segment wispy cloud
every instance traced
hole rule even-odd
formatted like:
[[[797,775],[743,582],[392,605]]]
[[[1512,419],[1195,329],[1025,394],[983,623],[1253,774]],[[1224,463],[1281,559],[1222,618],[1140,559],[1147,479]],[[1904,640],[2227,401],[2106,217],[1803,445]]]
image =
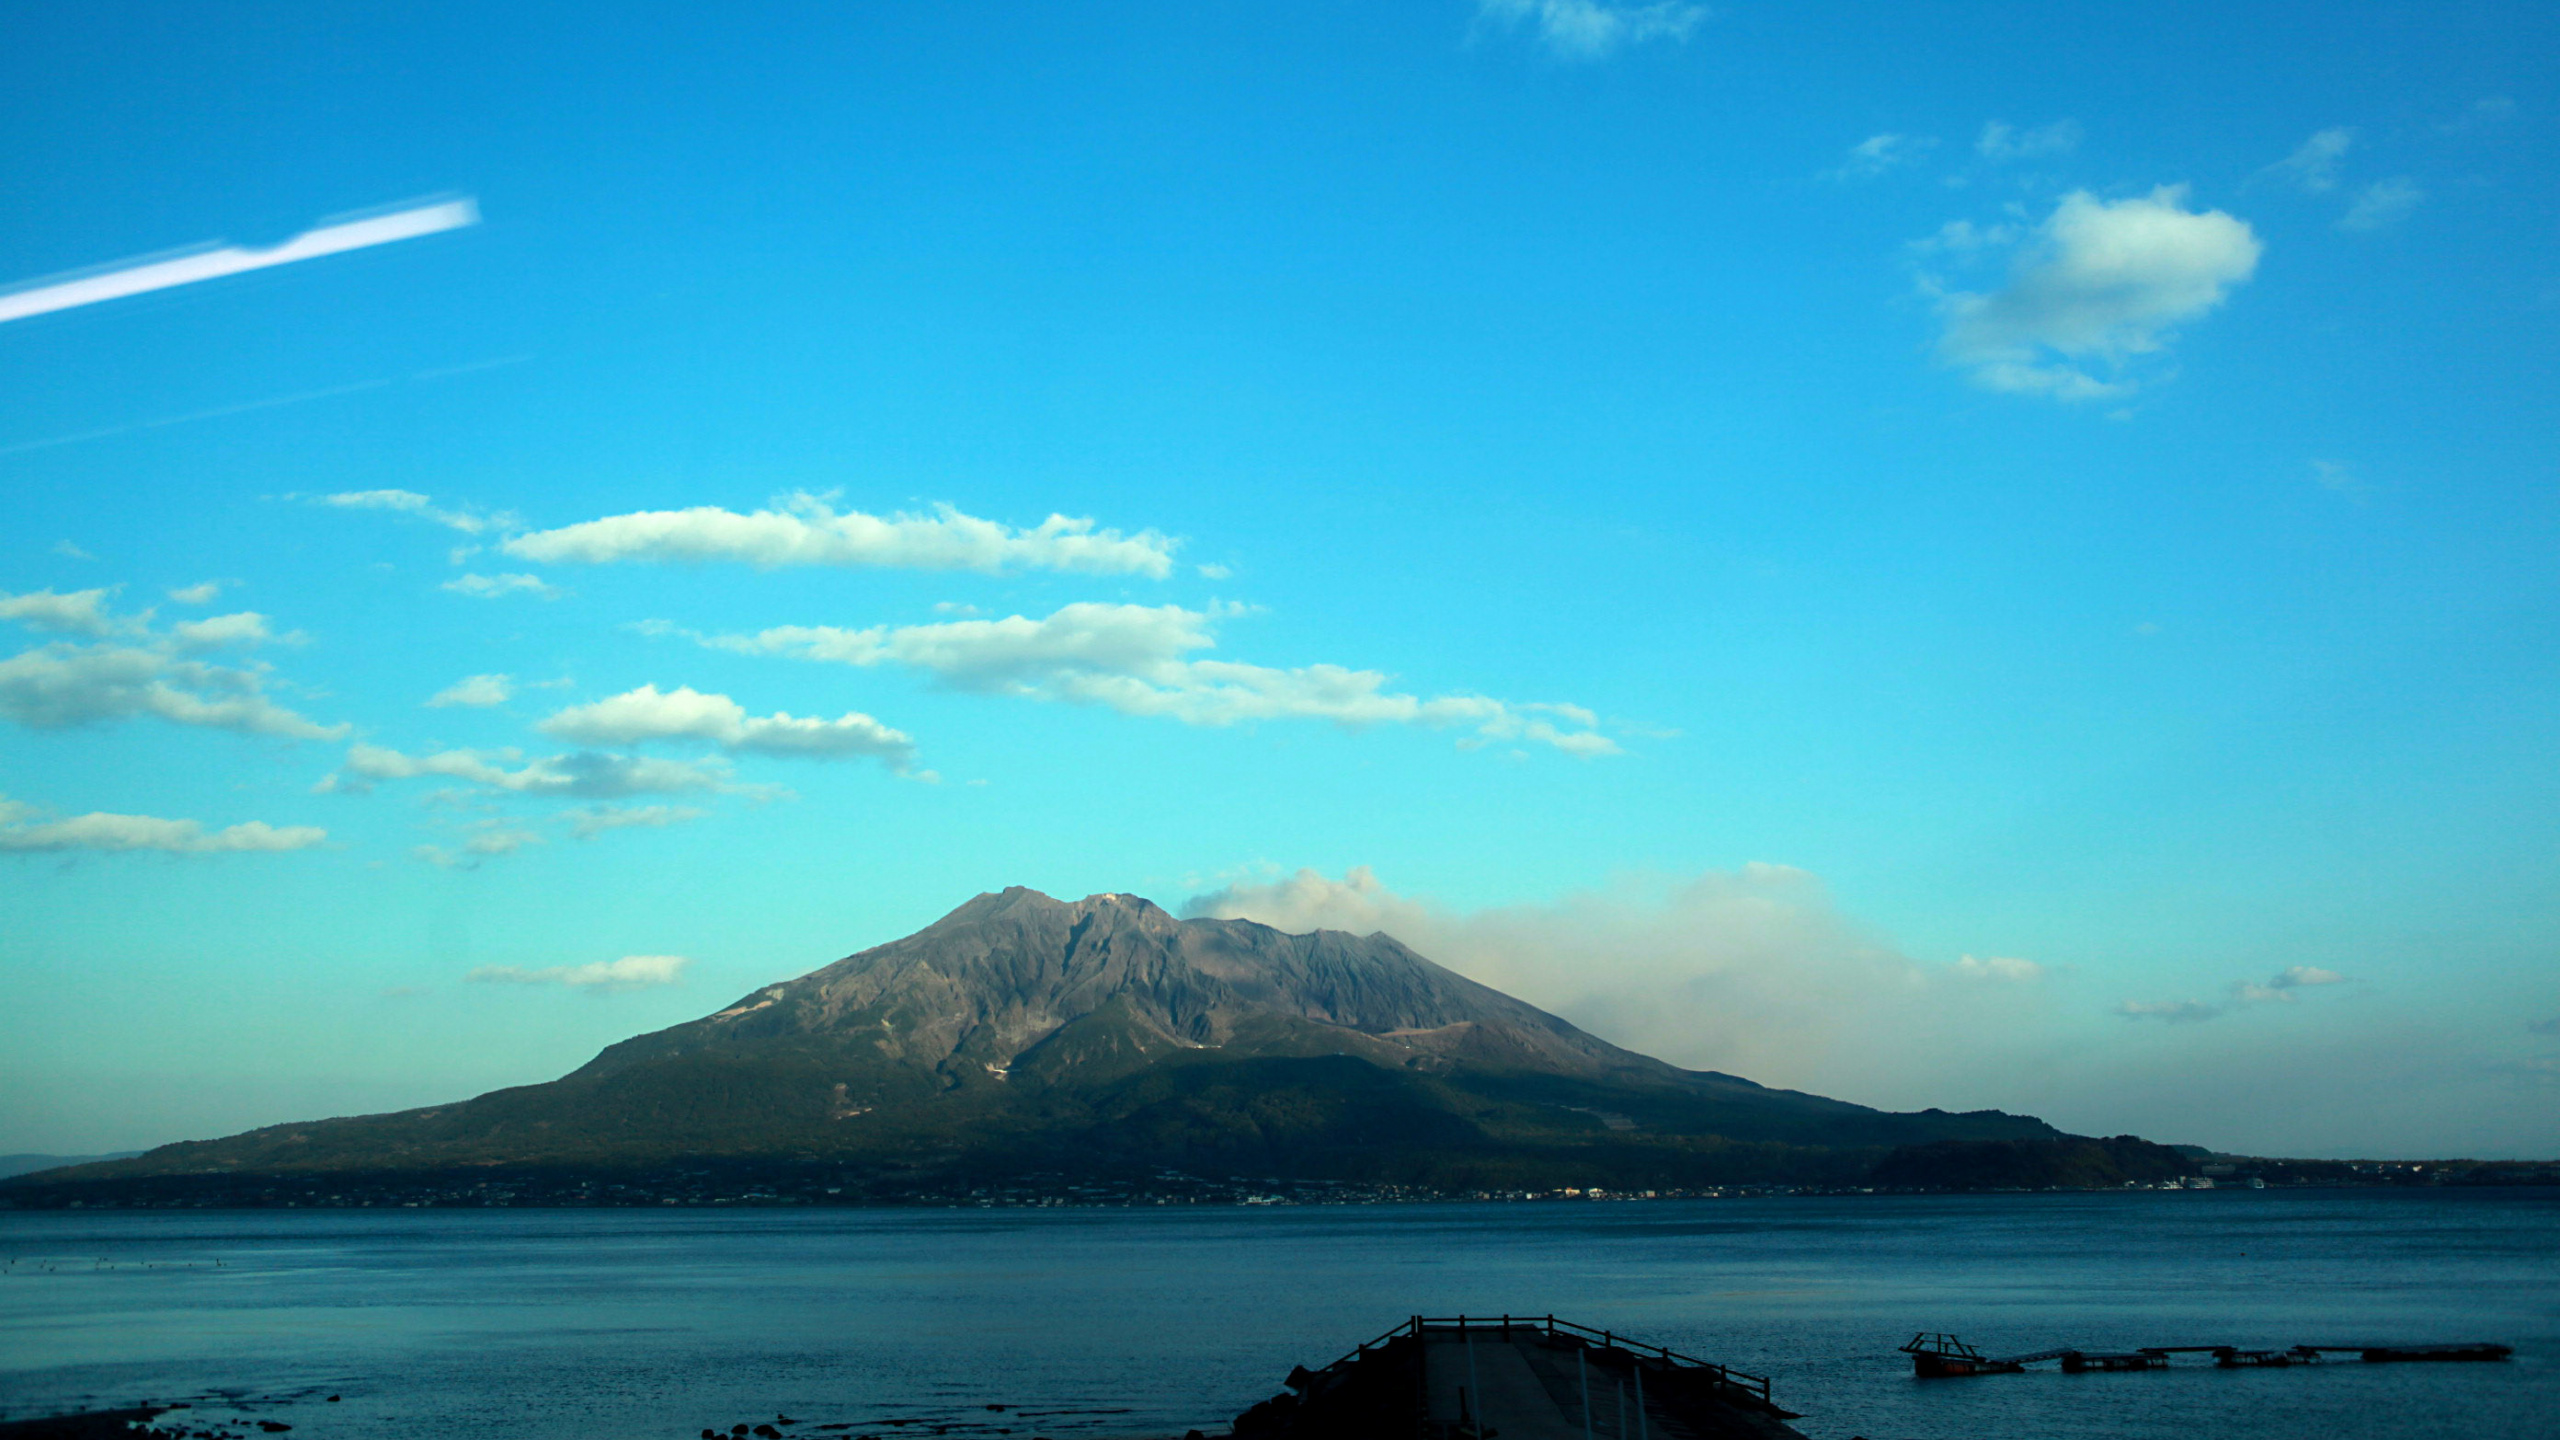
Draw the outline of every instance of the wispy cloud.
[[[529,594],[544,600],[556,600],[566,593],[531,574],[517,573],[489,574],[470,573],[444,583],[440,588],[450,592],[481,599],[497,599],[516,594]]]
[[[547,843],[541,835],[500,817],[478,821],[460,845],[452,847],[423,844],[411,849],[411,857],[446,869],[476,869],[486,861],[511,854],[522,848]]]
[[[586,840],[611,830],[636,827],[663,828],[701,818],[711,812],[697,807],[657,804],[641,806],[592,805],[573,810],[562,818],[570,825],[574,839]]]
[[[2502,124],[2514,118],[2519,108],[2513,98],[2503,95],[2491,95],[2475,101],[2457,116],[2434,127],[2441,134],[2459,134],[2480,128]]]
[[[173,602],[189,605],[204,605],[214,602],[229,582],[218,580],[208,580],[192,585],[168,590],[166,594]]]
[[[729,696],[682,687],[665,692],[650,684],[611,697],[559,711],[535,727],[545,734],[574,743],[624,745],[660,740],[706,741],[728,753],[815,759],[873,757],[903,774],[916,756],[912,737],[857,711],[834,718],[796,717],[784,712],[757,718]]]
[[[2288,156],[2259,172],[2260,176],[2279,179],[2309,193],[2323,193],[2335,188],[2341,163],[2354,145],[2355,130],[2341,126],[2320,130],[2307,139]]]
[[[666,955],[632,955],[609,961],[598,961],[577,965],[530,969],[512,966],[485,966],[472,969],[465,978],[471,982],[562,986],[603,992],[679,984],[684,969],[691,963],[689,957]]]
[[[2300,990],[2344,983],[2347,977],[2325,968],[2298,964],[2287,967],[2263,983],[2235,982],[2229,987],[2230,1002],[2218,1005],[2191,999],[2171,1001],[2120,1001],[2113,1009],[2114,1013],[2129,1019],[2150,1019],[2173,1023],[2195,1023],[2217,1018],[2242,1006],[2267,1003],[2296,1003]]]
[[[1530,29],[1550,52],[1563,59],[1585,61],[1603,59],[1626,46],[1659,40],[1682,42],[1711,15],[1707,6],[1673,0],[1656,0],[1652,3],[1612,3],[1608,0],[1478,0],[1478,21],[1510,29]]]
[[[219,245],[122,262],[85,272],[41,279],[0,292],[0,323],[471,226],[480,220],[475,200],[458,198],[359,216],[335,217],[272,248]]]
[[[2128,1001],[2119,1002],[2113,1009],[2116,1014],[2131,1019],[2150,1019],[2170,1023],[2196,1023],[2212,1019],[2223,1013],[2222,1008],[2196,1000],[2162,1001]]]
[[[2330,492],[2361,503],[2372,497],[2374,487],[2357,473],[2356,469],[2344,462],[2324,459],[2312,459],[2310,463],[2316,483]]]
[[[1939,303],[1945,326],[1939,353],[1986,389],[2075,400],[2122,396],[2136,388],[2129,362],[2164,351],[2174,326],[2206,316],[2253,274],[2263,247],[2247,223],[2219,210],[2189,210],[2183,187],[2160,187],[2147,196],[2105,201],[2076,190],[2028,237],[2014,259],[2006,286],[1986,293],[1942,293]]]
[[[56,540],[51,549],[55,555],[69,559],[86,562],[95,561],[97,557],[93,554],[69,539]]]
[[[2278,1002],[2291,1003],[2298,999],[2298,992],[2304,989],[2344,983],[2346,977],[2337,972],[2320,967],[2296,964],[2288,967],[2263,983],[2237,982],[2232,987],[2233,998],[2246,1003]]]
[[[255,820],[208,832],[198,820],[98,812],[47,821],[37,809],[0,794],[0,853],[120,852],[151,851],[175,854],[275,853],[306,849],[326,842],[326,829],[309,826],[275,826]]]
[[[1890,1088],[1910,1094],[1918,1074],[1942,1097],[1948,1071],[1990,1031],[2004,1031],[2049,1004],[2046,968],[2013,956],[1933,965],[1913,959],[1838,909],[1820,878],[1796,867],[1756,862],[1736,870],[1633,877],[1551,901],[1468,911],[1390,888],[1368,867],[1353,867],[1337,879],[1311,870],[1251,874],[1194,897],[1182,907],[1187,915],[1253,919],[1296,934],[1319,929],[1386,934],[1470,977],[1541,1006],[1617,1043],[1682,1065],[1745,1073],[1767,1084],[1822,1085],[1833,1094],[1897,1074]]]
[[[510,555],[548,563],[677,562],[735,561],[763,568],[821,565],[999,572],[1028,569],[1097,574],[1169,575],[1177,542],[1150,529],[1133,535],[1096,527],[1094,520],[1054,514],[1035,528],[1020,529],[965,514],[945,504],[928,514],[837,512],[826,497],[800,491],[748,514],[703,505],[683,510],[634,512],[516,536],[501,546]]]
[[[424,703],[427,708],[466,707],[489,707],[505,703],[514,694],[514,681],[507,674],[483,674],[470,676],[438,692]]]
[[[641,795],[750,789],[731,784],[727,763],[715,757],[686,761],[596,752],[581,752],[528,759],[515,749],[481,750],[457,748],[416,755],[359,742],[351,747],[341,768],[314,787],[320,793],[364,793],[381,781],[429,777],[455,779],[489,790],[584,800],[609,800]]]
[[[1974,148],[1977,154],[1994,163],[2048,157],[2068,153],[2077,148],[2083,136],[2082,128],[2076,121],[2066,118],[2041,126],[2021,130],[2003,121],[1989,121],[1978,137]]]
[[[2399,176],[2376,181],[2362,188],[2338,223],[2340,228],[2348,231],[2367,232],[2385,228],[2405,218],[2425,199],[2426,192],[2409,177]]]
[[[520,518],[507,511],[485,512],[471,505],[439,506],[428,494],[400,489],[380,489],[305,496],[287,496],[332,508],[386,511],[425,520],[472,536],[521,528]]]
[[[955,689],[1058,702],[1100,705],[1124,714],[1167,717],[1192,725],[1219,726],[1266,720],[1317,719],[1349,726],[1410,725],[1468,730],[1470,745],[1519,740],[1586,757],[1619,753],[1590,710],[1564,703],[1510,702],[1464,693],[1428,697],[1390,690],[1386,673],[1324,664],[1283,669],[1193,656],[1216,645],[1215,627],[1242,610],[1079,602],[1036,620],[1022,616],[899,627],[784,626],[745,635],[693,637],[714,648],[868,667],[890,665],[920,671]]]
[[[2031,983],[2046,978],[2046,968],[2036,962],[2016,957],[1976,957],[1966,953],[1948,968],[1951,975],[1964,980],[1987,983]]]
[[[1880,133],[1869,137],[1850,148],[1842,164],[1824,173],[1824,178],[1845,181],[1871,178],[1913,161],[1937,146],[1937,138],[1896,133]]]

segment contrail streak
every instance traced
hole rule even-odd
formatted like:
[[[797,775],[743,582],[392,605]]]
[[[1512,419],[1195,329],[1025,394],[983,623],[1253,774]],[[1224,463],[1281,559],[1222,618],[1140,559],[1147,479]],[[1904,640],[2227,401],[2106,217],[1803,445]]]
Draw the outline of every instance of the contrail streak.
[[[475,199],[464,197],[318,226],[269,249],[229,246],[180,253],[42,281],[0,293],[0,323],[158,290],[470,226],[480,222]]]

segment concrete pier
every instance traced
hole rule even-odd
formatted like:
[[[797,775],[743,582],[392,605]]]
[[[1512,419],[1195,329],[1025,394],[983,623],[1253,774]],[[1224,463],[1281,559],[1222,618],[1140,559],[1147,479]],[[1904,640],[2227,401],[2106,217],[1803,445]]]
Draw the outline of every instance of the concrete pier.
[[[1803,1440],[1785,1421],[1793,1416],[1771,1402],[1766,1379],[1551,1317],[1418,1317],[1321,1371],[1295,1370],[1288,1381],[1294,1391],[1238,1416],[1238,1440],[1307,1436],[1413,1437],[1422,1440],[1685,1440]]]

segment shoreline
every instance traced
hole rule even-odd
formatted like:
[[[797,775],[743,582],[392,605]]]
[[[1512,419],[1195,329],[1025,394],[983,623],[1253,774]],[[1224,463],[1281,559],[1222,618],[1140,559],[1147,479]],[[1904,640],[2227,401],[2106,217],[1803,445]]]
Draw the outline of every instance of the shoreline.
[[[362,1187],[340,1185],[326,1197],[310,1195],[319,1185],[293,1178],[224,1178],[222,1196],[0,1196],[0,1214],[140,1211],[361,1210],[1152,1210],[1463,1205],[1636,1204],[1679,1201],[1997,1196],[2085,1196],[2212,1193],[2285,1194],[2331,1191],[2426,1191],[2499,1192],[2560,1187],[2560,1175],[2549,1178],[2427,1184],[2327,1180],[2253,1186],[2135,1182],[2107,1187],[1851,1187],[1748,1185],[1628,1191],[1576,1187],[1549,1191],[1432,1191],[1417,1187],[1362,1187],[1324,1181],[1204,1186],[1203,1190],[1174,1194],[1140,1191],[1109,1193],[1040,1192],[1026,1188],[999,1193],[809,1194],[746,1189],[739,1192],[625,1196],[541,1193],[542,1187],[499,1180],[460,1186],[384,1187],[369,1194],[347,1194]]]

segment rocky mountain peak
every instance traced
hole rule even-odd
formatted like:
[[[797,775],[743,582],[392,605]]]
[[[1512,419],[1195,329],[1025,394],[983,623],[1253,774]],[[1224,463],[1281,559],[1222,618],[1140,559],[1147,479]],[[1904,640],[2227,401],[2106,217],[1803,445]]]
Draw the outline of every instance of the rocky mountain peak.
[[[595,1062],[607,1068],[648,1056],[800,1036],[856,1042],[906,1064],[940,1068],[957,1059],[995,1071],[1072,1024],[1107,1010],[1129,1032],[1181,1048],[1221,1048],[1247,1033],[1261,1038],[1286,1030],[1301,1045],[1340,1031],[1347,1046],[1361,1036],[1400,1051],[1443,1055],[1463,1047],[1537,1067],[1579,1071],[1658,1065],[1603,1043],[1553,1016],[1434,964],[1388,936],[1325,931],[1294,935],[1246,920],[1178,919],[1144,896],[1110,891],[1067,902],[1018,885],[978,895],[915,934],[863,951],[790,981],[766,987],[706,1018],[613,1047]]]

